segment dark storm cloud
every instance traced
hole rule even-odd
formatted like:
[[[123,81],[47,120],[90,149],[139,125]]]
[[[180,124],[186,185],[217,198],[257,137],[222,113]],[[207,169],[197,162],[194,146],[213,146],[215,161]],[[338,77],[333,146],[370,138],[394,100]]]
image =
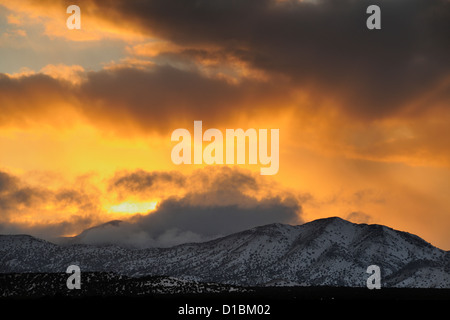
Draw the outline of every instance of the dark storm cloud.
[[[5,172],[0,172],[0,220],[8,217],[15,211],[22,207],[29,207],[41,203],[47,199],[49,195],[47,191],[43,189],[26,186],[21,186],[19,179],[12,175]]]
[[[141,228],[150,232],[154,238],[158,238],[168,230],[175,229],[179,232],[187,232],[198,235],[202,238],[213,238],[221,235],[225,235],[251,228],[255,226],[278,222],[281,223],[294,223],[298,222],[298,215],[300,208],[298,203],[286,201],[276,198],[264,199],[260,201],[254,201],[253,205],[244,207],[237,204],[231,205],[212,205],[204,206],[200,204],[194,206],[189,202],[189,195],[181,200],[170,199],[163,202],[156,212],[145,217],[137,221]],[[207,192],[204,196],[208,196]]]
[[[81,228],[84,228],[97,221],[98,205],[98,194],[85,192],[76,188],[64,188],[55,190],[40,186],[32,186],[23,182],[21,178],[6,172],[0,171],[0,233],[28,233],[37,236],[48,238],[55,237],[62,234],[68,233],[72,233]],[[45,215],[47,216],[49,221],[43,221],[32,223],[28,222],[27,216],[38,215]],[[52,222],[53,215],[63,215],[59,222]],[[53,211],[46,209],[47,205],[51,207]],[[74,208],[77,212],[73,213]],[[72,213],[68,214],[69,209]]]
[[[118,172],[110,181],[110,189],[118,188],[124,196],[138,193],[144,198],[153,199],[156,193],[161,191],[161,200],[155,211],[140,215],[135,215],[130,220],[120,223],[108,224],[85,231],[79,239],[80,242],[93,244],[110,243],[134,247],[169,246],[189,242],[205,241],[261,225],[273,223],[297,224],[302,222],[302,208],[301,203],[305,198],[277,188],[272,181],[252,172],[226,167],[221,167],[200,169],[189,175],[182,175],[177,172],[148,172],[141,170],[133,172]],[[51,240],[62,234],[74,233],[100,223],[99,216],[100,199],[96,193],[67,187],[55,190],[25,185],[20,178],[0,170],[0,233],[25,233]],[[43,221],[36,223],[19,222],[22,215],[34,214],[45,211],[48,204],[55,212],[46,212],[51,215],[64,213],[70,208],[72,213],[62,216],[55,221]]]
[[[172,183],[176,185],[182,186],[185,180],[184,176],[176,172],[169,173],[167,172],[147,172],[143,170],[139,170],[129,174],[120,175],[115,178],[112,182],[114,187],[124,188],[129,191],[135,192],[144,190],[148,188],[153,188],[159,183]]]
[[[0,194],[9,190],[12,188],[15,188],[17,184],[17,179],[9,174],[4,172],[0,171]]]
[[[262,193],[271,189],[261,177],[252,175],[247,172],[234,169],[227,167],[220,167],[210,168],[206,167],[187,176],[175,171],[168,172],[160,171],[156,171],[150,172],[142,170],[138,170],[130,172],[117,172],[108,184],[108,191],[116,191],[123,198],[130,194],[134,195],[138,194],[142,197],[155,197],[168,198],[175,195],[190,194],[189,199],[191,204],[224,203],[236,203],[245,204],[246,198],[241,196],[250,192],[257,193]]]
[[[263,181],[258,176],[252,175],[247,172],[234,169],[228,167],[224,167],[214,172],[216,170],[207,169],[198,172],[194,175],[193,179],[199,180],[199,183],[203,185],[209,191],[241,191],[252,190],[257,191],[263,187]]]
[[[185,192],[181,195],[166,196],[160,203],[155,211],[145,215],[139,215],[128,221],[117,224],[107,224],[98,228],[93,228],[83,234],[79,240],[84,243],[115,243],[121,245],[140,247],[158,246],[162,247],[175,245],[187,242],[205,241],[261,225],[273,223],[286,223],[297,224],[303,222],[301,217],[302,211],[300,198],[286,192],[279,195],[264,194],[252,195],[249,191],[262,192],[266,187],[261,179],[248,172],[227,168],[212,170],[200,170],[187,177],[184,184]]]
[[[197,118],[207,122],[209,127],[229,121],[242,114],[251,115],[267,110],[279,109],[295,104],[295,89],[306,93],[317,108],[325,101],[331,101],[348,114],[371,120],[391,116],[403,111],[418,114],[432,108],[450,106],[450,90],[448,81],[450,48],[449,42],[450,18],[449,2],[442,0],[380,0],[373,2],[352,0],[290,1],[279,2],[264,0],[170,0],[129,1],[117,0],[108,2],[78,2],[88,15],[103,12],[102,17],[120,25],[129,24],[150,35],[155,35],[176,45],[176,51],[161,52],[153,59],[157,64],[143,68],[124,67],[86,73],[79,87],[74,87],[63,81],[39,74],[17,78],[0,75],[0,124],[11,122],[20,123],[47,121],[63,124],[71,119],[53,115],[62,106],[72,105],[96,125],[106,124],[109,128],[123,132],[135,130],[169,132],[185,121],[187,125]],[[215,72],[234,58],[255,70],[261,70],[266,77],[263,81],[242,77],[236,85],[218,76],[207,76],[198,69],[202,59],[214,59]],[[366,26],[366,9],[369,4],[378,4],[381,8],[382,30],[368,30]]]
[[[278,3],[267,0],[243,0],[239,1],[221,0],[179,0],[123,1],[116,1],[109,9],[115,17],[119,16],[126,21],[131,21],[151,33],[184,47],[212,46],[230,53],[257,68],[276,74],[289,75],[293,86],[304,89],[318,97],[337,98],[344,109],[351,113],[362,117],[373,118],[387,116],[397,112],[431,89],[440,86],[448,75],[450,66],[447,59],[450,55],[449,37],[450,23],[450,3],[444,0],[430,0],[360,1],[354,0],[286,1]],[[382,29],[371,31],[366,28],[366,7],[374,3],[381,7]],[[448,83],[416,108],[429,107],[429,102],[437,99],[449,103]]]
[[[204,76],[195,70],[182,70],[166,65],[155,65],[146,69],[136,69],[129,67],[87,73],[85,81],[79,86],[74,86],[66,81],[55,79],[47,75],[33,74],[14,78],[0,73],[0,125],[14,124],[20,126],[30,124],[43,123],[66,127],[73,122],[70,111],[79,113],[96,126],[127,134],[134,131],[169,133],[184,120],[186,125],[192,125],[194,119],[202,119],[211,125],[232,119],[244,110],[250,113],[258,112],[281,101],[286,101],[286,91],[281,84],[244,80],[237,86],[223,79],[216,79]]]
[[[52,192],[52,196],[51,201],[56,204],[63,210],[67,207],[76,207],[81,212],[89,213],[97,211],[99,206],[97,198],[98,194],[94,192],[81,189],[76,189],[64,188]]]
[[[13,123],[20,126],[44,120],[51,123],[55,123],[56,117],[53,117],[55,113],[54,105],[60,105],[66,101],[72,101],[72,95],[67,84],[57,80],[49,76],[41,74],[33,74],[21,77],[12,77],[0,73],[0,125]]]
[[[44,187],[31,186],[26,184],[19,178],[11,174],[1,171],[0,172],[0,208],[19,215],[22,207],[32,208],[36,205],[36,210],[39,210],[39,205],[47,203],[55,204],[61,208],[69,206],[75,206],[85,208],[92,202],[92,195],[89,195],[81,190],[65,188],[54,190]]]
[[[85,233],[79,241],[92,244],[111,243],[135,247],[164,247],[189,242],[207,241],[218,237],[245,230],[256,226],[274,223],[287,223],[296,224],[301,222],[299,215],[301,211],[301,207],[297,202],[278,198],[271,198],[258,201],[249,198],[245,207],[238,204],[193,205],[190,201],[191,194],[179,199],[171,198],[163,201],[155,212],[134,219],[117,225],[108,225],[101,228],[94,228]],[[208,197],[208,192],[202,196]],[[252,201],[252,205],[247,204]]]
[[[155,196],[153,197],[160,196],[169,191],[174,193],[185,186],[186,181],[186,177],[177,172],[149,172],[142,170],[137,170],[133,172],[124,172],[116,173],[114,177],[109,182],[108,191],[114,191],[118,193],[120,198],[123,198],[130,194],[137,194],[148,197]]]
[[[84,114],[97,123],[103,120],[117,127],[130,121],[146,131],[170,131],[184,119],[189,123],[196,119],[218,122],[224,119],[224,111],[228,112],[226,117],[232,117],[239,111],[245,110],[252,112],[277,101],[285,95],[285,90],[280,90],[281,85],[262,83],[255,81],[243,81],[238,85],[233,85],[222,79],[215,79],[206,77],[194,71],[181,70],[165,65],[161,66],[157,65],[147,70],[124,68],[89,73],[79,90],[79,98],[87,102],[82,106]]]

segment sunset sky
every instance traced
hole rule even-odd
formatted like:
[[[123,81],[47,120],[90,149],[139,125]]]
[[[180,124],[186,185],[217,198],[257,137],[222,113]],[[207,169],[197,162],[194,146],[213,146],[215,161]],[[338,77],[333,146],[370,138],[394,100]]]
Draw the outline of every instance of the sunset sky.
[[[377,223],[418,235],[441,249],[450,250],[450,4],[447,0],[307,0],[209,0],[87,1],[0,0],[0,234],[25,233],[47,239],[78,234],[88,228],[113,220],[123,220],[122,225],[98,235],[99,239],[114,239],[120,243],[142,246],[166,246],[189,241],[201,241],[271,222],[298,224],[325,217],[338,216],[356,223]],[[193,132],[194,120],[202,120],[203,129],[279,129],[279,172],[275,175],[260,175],[261,165],[175,165],[171,159],[171,133],[179,127]],[[378,4],[381,9],[381,30],[369,30],[366,26],[368,4]],[[81,8],[81,29],[68,30],[66,8],[73,3]]]

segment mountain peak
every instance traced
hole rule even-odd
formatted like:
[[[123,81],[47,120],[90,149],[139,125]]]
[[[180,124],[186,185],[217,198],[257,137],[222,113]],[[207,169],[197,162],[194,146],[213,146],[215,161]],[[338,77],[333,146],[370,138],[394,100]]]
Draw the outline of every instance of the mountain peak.
[[[44,247],[53,248],[57,246],[53,243],[43,239],[37,238],[33,236],[24,234],[14,234],[10,235],[0,235],[0,248],[7,251],[13,248],[17,249],[22,248],[40,247]]]
[[[282,230],[294,228],[311,225],[324,226],[324,227],[330,225],[336,226],[343,225],[356,225],[356,224],[336,216],[334,217],[321,218],[315,220],[298,225],[294,225],[282,223],[277,222],[259,226],[252,228],[247,231],[256,231],[277,230]]]
[[[323,224],[332,224],[349,223],[353,223],[351,222],[336,216],[332,216],[334,217],[329,217],[317,219],[310,222],[310,223]]]
[[[11,234],[7,235],[0,235],[0,241],[8,241],[27,242],[34,242],[32,241],[38,242],[47,243],[48,241],[29,235],[25,234]]]
[[[122,222],[122,220],[112,220],[110,221],[109,221],[105,223],[92,227],[91,229],[94,228],[99,228],[111,226],[119,226]]]
[[[91,231],[94,230],[98,229],[102,229],[107,228],[112,226],[115,227],[119,227],[119,225],[123,222],[120,220],[111,220],[111,221],[98,225],[86,229],[76,236],[74,237],[81,238]]]
[[[343,228],[351,228],[356,227],[359,225],[352,222],[346,220],[336,216],[334,217],[330,217],[317,219],[306,223],[302,225],[303,227],[314,228],[318,228],[322,230],[329,229],[337,230],[341,230]]]
[[[364,286],[367,278],[366,269],[369,265],[376,264],[382,269],[383,279],[383,286],[418,287],[450,287],[449,264],[449,253],[427,244],[416,236],[379,225],[356,224],[337,217],[331,217],[312,221],[298,226],[276,223],[258,227],[206,242],[196,243],[165,248],[153,248],[138,250],[97,245],[64,247],[31,241],[32,237],[19,236],[14,242],[0,236],[0,272],[59,272],[75,261],[82,261],[81,269],[120,273],[126,275],[164,275],[199,281],[244,285],[261,285],[276,280],[286,283],[297,283],[301,285],[334,286]],[[119,221],[113,221],[102,226],[120,225]]]

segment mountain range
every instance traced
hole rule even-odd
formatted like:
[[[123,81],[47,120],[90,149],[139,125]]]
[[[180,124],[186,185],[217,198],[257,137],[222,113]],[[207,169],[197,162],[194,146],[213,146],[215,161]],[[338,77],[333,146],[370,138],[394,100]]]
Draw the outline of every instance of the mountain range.
[[[319,286],[364,287],[370,274],[366,272],[368,265],[380,266],[382,287],[429,288],[450,288],[450,252],[435,247],[418,236],[381,225],[356,224],[336,217],[317,220],[301,225],[272,224],[261,226],[202,243],[188,243],[167,248],[130,249],[114,245],[93,245],[76,243],[76,239],[65,245],[53,243],[27,235],[0,235],[0,273],[64,273],[69,265],[78,265],[82,272],[111,272],[129,277],[166,276],[183,280],[243,286]]]

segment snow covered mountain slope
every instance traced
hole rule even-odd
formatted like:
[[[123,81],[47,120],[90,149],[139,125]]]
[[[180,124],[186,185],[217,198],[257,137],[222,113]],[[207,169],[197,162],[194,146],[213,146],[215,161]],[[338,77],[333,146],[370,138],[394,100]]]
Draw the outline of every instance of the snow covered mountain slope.
[[[450,288],[450,253],[439,249],[414,235],[378,225],[354,224],[339,218],[328,218],[316,220],[299,226],[272,224],[258,227],[207,242],[185,244],[169,248],[155,248],[136,250],[113,246],[74,245],[60,246],[28,236],[18,235],[0,236],[0,273],[35,272],[64,272],[69,265],[76,264],[84,271],[94,271],[113,272],[133,277],[155,275],[172,276],[180,279],[241,285],[268,285],[339,286],[364,287],[369,276],[366,272],[368,266],[375,264],[381,268],[382,287],[403,287]]]

